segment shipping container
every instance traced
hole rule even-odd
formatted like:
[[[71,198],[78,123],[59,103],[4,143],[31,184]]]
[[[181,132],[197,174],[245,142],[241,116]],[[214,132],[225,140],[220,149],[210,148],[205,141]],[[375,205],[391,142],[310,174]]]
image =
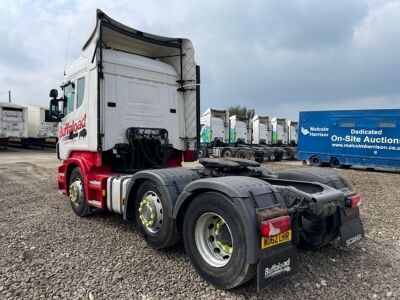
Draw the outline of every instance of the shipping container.
[[[311,165],[318,166],[325,164],[329,164],[333,167],[348,167],[352,165],[364,166],[372,168],[379,167],[400,169],[400,109],[380,109],[376,110],[353,110],[331,111],[316,111],[300,112],[299,123],[298,160],[309,161]]]

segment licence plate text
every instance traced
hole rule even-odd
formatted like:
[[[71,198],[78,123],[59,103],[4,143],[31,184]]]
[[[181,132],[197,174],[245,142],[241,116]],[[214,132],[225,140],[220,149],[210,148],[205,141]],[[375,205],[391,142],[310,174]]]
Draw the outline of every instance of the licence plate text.
[[[292,237],[292,231],[290,230],[287,231],[273,236],[266,237],[262,237],[261,240],[261,249],[265,249],[285,242],[291,241]]]

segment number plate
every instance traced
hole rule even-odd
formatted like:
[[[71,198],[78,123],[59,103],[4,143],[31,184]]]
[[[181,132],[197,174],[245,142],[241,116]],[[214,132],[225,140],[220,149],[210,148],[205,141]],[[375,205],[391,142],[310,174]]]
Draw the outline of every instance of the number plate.
[[[290,241],[291,241],[292,237],[292,231],[290,230],[287,231],[273,236],[266,237],[262,237],[261,240],[261,249],[265,249],[276,245]]]

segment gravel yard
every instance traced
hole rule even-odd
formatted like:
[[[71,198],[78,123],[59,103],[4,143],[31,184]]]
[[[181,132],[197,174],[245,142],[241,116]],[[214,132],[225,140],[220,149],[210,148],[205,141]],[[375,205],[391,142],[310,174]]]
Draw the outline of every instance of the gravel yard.
[[[232,291],[221,291],[203,281],[192,268],[184,252],[182,243],[166,251],[156,251],[149,248],[136,231],[131,223],[123,221],[120,216],[106,213],[88,218],[79,218],[75,216],[66,197],[58,193],[56,185],[56,173],[58,162],[51,151],[10,149],[0,151],[0,299],[123,299],[136,297],[141,298],[240,298],[261,297],[277,299],[292,298],[296,299],[315,298],[400,298],[400,195],[399,191],[400,174],[359,170],[337,170],[363,195],[362,214],[367,238],[349,249],[342,249],[337,243],[318,251],[300,251],[300,273],[289,280],[273,285],[260,295],[256,294],[256,284],[254,280],[243,286]],[[267,167],[275,171],[300,165],[291,163],[266,163]]]

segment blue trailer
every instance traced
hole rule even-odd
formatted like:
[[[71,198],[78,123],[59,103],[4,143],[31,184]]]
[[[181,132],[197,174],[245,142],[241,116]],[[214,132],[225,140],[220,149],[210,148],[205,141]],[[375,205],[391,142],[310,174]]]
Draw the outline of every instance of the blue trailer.
[[[332,167],[348,167],[352,165],[364,166],[371,168],[383,168],[400,169],[400,109],[381,109],[377,110],[347,110],[325,111],[314,111],[300,112],[299,119],[298,156],[298,160],[309,161],[312,166],[319,166],[328,164]]]

